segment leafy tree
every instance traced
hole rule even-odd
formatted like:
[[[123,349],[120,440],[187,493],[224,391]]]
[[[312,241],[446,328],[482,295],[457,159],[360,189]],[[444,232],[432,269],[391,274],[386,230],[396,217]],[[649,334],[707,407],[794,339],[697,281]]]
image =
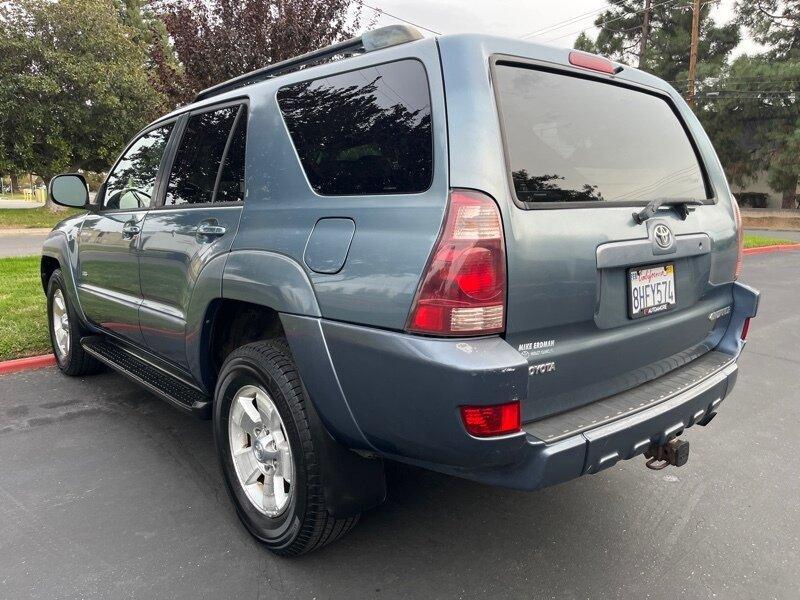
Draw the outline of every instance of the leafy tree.
[[[136,32],[133,39],[136,44],[145,48],[146,54],[145,66],[151,86],[163,97],[163,106],[159,108],[160,113],[169,112],[187,99],[185,90],[183,73],[169,38],[165,23],[160,17],[158,0],[115,0],[123,24],[130,27]]]
[[[641,62],[641,68],[673,83],[676,87],[684,88],[688,77],[692,15],[691,5],[687,3],[678,3],[667,0],[654,0],[651,5],[650,32],[646,53]],[[643,0],[609,0],[610,7],[596,18],[595,25],[601,29],[594,41],[584,33],[576,40],[575,48],[607,56],[625,64],[638,65],[641,42],[644,4]],[[719,26],[708,16],[712,8],[712,3],[701,4],[699,48],[698,46],[698,73],[700,78],[719,72],[731,51],[737,46],[740,40],[739,28],[737,24]]]
[[[160,15],[173,42],[173,46],[183,70],[182,81],[183,90],[179,100],[185,101],[201,90],[223,81],[269,64],[301,54],[352,36],[359,27],[363,0],[164,0],[152,3],[153,9]]]
[[[46,183],[57,172],[68,170],[105,170],[134,132],[155,115],[163,99],[149,84],[146,68],[146,47],[137,40],[137,32],[120,18],[119,5],[110,0],[14,0],[0,4],[0,83],[0,165],[9,170],[38,173]]]
[[[769,47],[766,52],[753,56],[742,56],[732,63],[726,78],[719,81],[713,97],[706,94],[706,103],[715,103],[714,112],[716,119],[712,121],[712,136],[716,138],[725,135],[729,144],[726,150],[729,176],[740,183],[762,170],[766,170],[769,186],[783,195],[783,208],[795,208],[796,192],[800,175],[800,0],[739,0],[737,4],[738,22],[749,30],[756,41]]]
[[[769,47],[768,54],[777,59],[782,60],[788,59],[793,60],[800,59],[800,0],[739,0],[736,5],[739,23],[747,27],[756,41]]]

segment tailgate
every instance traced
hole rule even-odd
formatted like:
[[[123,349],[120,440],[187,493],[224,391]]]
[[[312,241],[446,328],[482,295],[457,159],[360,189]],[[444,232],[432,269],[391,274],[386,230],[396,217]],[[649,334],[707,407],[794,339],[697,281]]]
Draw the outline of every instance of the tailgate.
[[[725,309],[732,303],[733,268],[729,257],[735,234],[729,196],[715,192],[697,144],[670,96],[639,87],[513,60],[496,60],[491,71],[502,134],[510,199],[504,211],[508,267],[507,341],[529,360],[529,395],[522,408],[525,422],[582,406],[641,384],[692,361],[712,349],[727,322]],[[665,203],[655,216],[638,224],[632,214],[658,199]],[[686,200],[702,203],[685,212]]]

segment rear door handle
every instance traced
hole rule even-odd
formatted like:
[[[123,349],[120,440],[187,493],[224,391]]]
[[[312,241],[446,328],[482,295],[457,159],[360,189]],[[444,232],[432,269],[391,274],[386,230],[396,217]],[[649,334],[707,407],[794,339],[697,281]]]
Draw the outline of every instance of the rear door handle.
[[[141,232],[141,227],[134,223],[126,223],[122,229],[123,237],[130,238],[134,237]]]
[[[196,233],[198,237],[212,238],[219,237],[223,236],[226,232],[226,228],[222,226],[216,224],[208,223],[201,223],[198,227]]]

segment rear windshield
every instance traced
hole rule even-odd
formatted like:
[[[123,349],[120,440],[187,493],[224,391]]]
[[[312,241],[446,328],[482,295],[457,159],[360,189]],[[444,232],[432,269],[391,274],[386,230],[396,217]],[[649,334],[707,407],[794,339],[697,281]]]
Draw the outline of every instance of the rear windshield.
[[[703,176],[694,150],[681,123],[665,100],[652,95],[605,83],[516,66],[499,64],[495,70],[501,115],[514,187],[519,201],[535,203],[586,202],[648,202],[656,198],[680,199],[707,199]]]
[[[432,158],[431,109],[427,77],[423,66],[419,61],[409,59],[325,77],[281,88],[276,97],[305,172],[314,190],[321,195],[355,195],[412,193],[424,191],[430,186],[433,166]]]

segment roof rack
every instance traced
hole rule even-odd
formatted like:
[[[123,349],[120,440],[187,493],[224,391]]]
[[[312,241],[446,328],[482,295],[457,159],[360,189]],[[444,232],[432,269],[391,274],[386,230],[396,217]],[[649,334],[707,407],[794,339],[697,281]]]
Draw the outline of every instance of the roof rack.
[[[235,89],[281,75],[302,69],[333,58],[340,55],[344,58],[417,40],[424,36],[415,28],[407,25],[391,25],[366,32],[360,36],[353,38],[255,70],[206,89],[197,94],[195,101],[206,99]]]

